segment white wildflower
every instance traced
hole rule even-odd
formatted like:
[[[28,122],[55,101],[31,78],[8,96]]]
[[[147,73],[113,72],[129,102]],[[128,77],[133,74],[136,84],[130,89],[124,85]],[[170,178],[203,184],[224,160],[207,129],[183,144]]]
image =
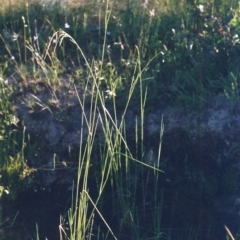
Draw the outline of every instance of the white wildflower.
[[[111,53],[111,45],[108,45],[107,47],[107,51],[110,55]]]
[[[151,9],[153,10],[149,10],[150,17],[154,17],[155,15],[155,9]]]
[[[109,90],[104,91],[108,94],[107,95],[105,98],[108,98],[113,96],[114,98],[116,95],[113,91]]]
[[[235,34],[233,37],[233,39],[238,39],[239,38],[238,34]]]
[[[189,46],[189,49],[192,50],[193,46],[193,42],[191,42]]]
[[[26,25],[25,22],[26,24],[24,16],[22,16],[23,24],[24,22],[24,27],[28,27],[27,23]]]
[[[13,31],[12,40],[13,41],[17,41],[17,40],[19,36],[19,35],[14,32]]]
[[[120,46],[123,51],[124,49],[124,44],[123,46],[122,42],[115,42],[114,45],[119,45]]]
[[[4,192],[7,194],[9,194],[9,190],[5,189]]]
[[[70,25],[67,23],[65,23],[65,27],[66,29],[70,28]]]
[[[17,126],[17,124],[19,121],[19,119],[14,115],[9,117],[12,119],[10,119],[11,123],[12,124],[16,126]]]
[[[204,11],[204,6],[200,4],[198,7],[199,10],[202,14]]]

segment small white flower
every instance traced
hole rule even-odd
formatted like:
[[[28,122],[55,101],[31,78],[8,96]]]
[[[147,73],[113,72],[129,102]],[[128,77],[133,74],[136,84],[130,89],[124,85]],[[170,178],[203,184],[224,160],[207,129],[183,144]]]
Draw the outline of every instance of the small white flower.
[[[154,17],[155,15],[155,9],[151,9],[153,10],[149,10],[150,17]]]
[[[10,60],[15,60],[15,57],[13,56],[11,56]]]
[[[17,40],[19,36],[19,35],[14,32],[13,31],[12,39],[13,41],[17,41]]]
[[[107,51],[110,55],[111,53],[111,45],[108,45],[107,47]]]
[[[67,23],[65,23],[65,27],[66,29],[70,28],[70,25]]]
[[[19,120],[16,116],[12,116],[10,121],[12,122],[10,123],[16,126],[18,125],[16,124],[20,121]]]
[[[5,189],[4,192],[7,194],[9,194],[9,190]]]
[[[120,46],[123,51],[124,49],[124,44],[123,46],[122,42],[115,42],[114,45],[119,45]]]
[[[203,13],[204,11],[204,6],[200,4],[198,7],[200,12]]]
[[[38,36],[34,35],[33,39],[34,37],[34,41],[36,41],[38,38]]]
[[[56,44],[57,40],[58,39],[53,39],[53,44]]]
[[[114,96],[115,98],[116,95],[113,91],[109,90],[104,91],[108,94],[107,95],[105,98],[111,97]]]
[[[9,84],[9,80],[7,79],[3,82],[7,85]]]
[[[189,48],[191,51],[193,47],[193,43],[191,42],[189,46]]]
[[[233,37],[233,39],[238,39],[238,34],[235,34]]]

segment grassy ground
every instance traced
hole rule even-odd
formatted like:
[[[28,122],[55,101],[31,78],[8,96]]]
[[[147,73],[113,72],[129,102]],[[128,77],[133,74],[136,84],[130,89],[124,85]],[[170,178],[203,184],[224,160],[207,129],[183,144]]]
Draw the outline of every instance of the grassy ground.
[[[212,98],[220,97],[228,99],[233,104],[239,100],[239,21],[239,7],[237,2],[219,1],[210,2],[200,1],[142,1],[134,1],[90,2],[66,1],[66,5],[56,1],[44,4],[37,1],[1,1],[0,18],[1,33],[0,38],[1,116],[1,168],[2,172],[0,195],[21,191],[20,182],[24,185],[23,181],[34,170],[25,164],[24,154],[26,146],[25,130],[18,121],[16,110],[13,103],[17,96],[29,91],[34,94],[44,91],[50,93],[54,107],[59,108],[57,92],[73,83],[76,90],[80,87],[87,92],[78,98],[82,113],[82,127],[86,125],[89,133],[85,144],[81,134],[79,149],[77,178],[73,195],[72,206],[68,213],[69,229],[60,226],[61,239],[91,239],[91,234],[100,239],[171,239],[171,231],[164,231],[161,227],[162,208],[161,203],[162,193],[158,192],[159,165],[161,149],[162,132],[160,132],[154,162],[152,150],[148,154],[144,146],[144,113],[166,105],[176,106],[185,105],[192,109],[204,107]],[[136,119],[136,129],[134,147],[128,145],[125,124],[126,110],[133,106],[139,109],[139,119]],[[112,230],[111,219],[106,219],[103,215],[106,202],[110,205],[115,218],[116,229]],[[98,123],[102,126],[104,142],[96,149]],[[89,177],[94,175],[96,179],[94,194],[89,187]],[[96,151],[100,160],[97,170],[93,171],[90,167],[96,159]],[[188,239],[198,239],[198,232],[193,235],[187,232]],[[117,118],[120,110],[123,118]],[[60,79],[71,79],[70,83]],[[91,112],[86,116],[86,108]]]
[[[51,66],[48,70],[54,75],[71,70],[73,75],[80,74],[79,68],[85,63],[79,53],[75,54],[75,48],[67,42],[59,48],[47,48],[46,44],[50,43],[50,38],[55,31],[61,28],[66,30],[74,38],[84,51],[84,55],[89,59],[94,59],[96,64],[104,60],[103,69],[105,77],[101,84],[106,88],[122,92],[129,84],[129,77],[132,73],[136,59],[136,52],[139,51],[143,67],[151,58],[155,58],[145,70],[143,76],[145,85],[147,85],[151,96],[147,99],[150,106],[157,102],[163,105],[167,103],[176,104],[186,104],[196,106],[201,106],[212,96],[225,96],[234,102],[237,98],[238,92],[238,68],[237,64],[238,40],[238,7],[232,0],[231,4],[218,1],[214,3],[186,3],[182,1],[153,1],[111,2],[108,7],[110,12],[106,36],[104,35],[106,11],[105,4],[90,2],[77,5],[72,1],[66,3],[68,7],[62,7],[57,3],[52,3],[50,7],[30,1],[27,6],[20,2],[11,5],[4,3],[2,9],[2,23],[4,43],[1,51],[2,71],[4,75],[9,76],[13,71],[11,67],[17,68],[21,78],[26,78],[26,72],[35,75],[46,66],[39,65],[34,57],[33,52],[37,52]],[[26,71],[23,67],[26,62],[32,67]],[[114,84],[110,79],[114,77],[116,79]],[[13,56],[15,61],[10,61]]]

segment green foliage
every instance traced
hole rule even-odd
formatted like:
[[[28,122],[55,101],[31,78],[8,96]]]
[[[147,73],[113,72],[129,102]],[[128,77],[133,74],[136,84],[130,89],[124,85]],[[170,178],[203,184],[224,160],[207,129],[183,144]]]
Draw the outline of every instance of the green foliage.
[[[238,28],[238,5],[233,1],[229,3],[222,1],[214,1],[214,3],[193,1],[170,1],[156,2],[148,1],[142,2],[134,1],[130,3],[115,2],[108,6],[109,10],[105,10],[107,3],[97,4],[93,2],[79,6],[73,4],[69,6],[69,10],[59,4],[44,5],[30,3],[22,6],[14,14],[8,14],[4,11],[2,40],[5,46],[0,49],[2,60],[6,65],[4,74],[9,74],[15,68],[20,76],[24,81],[32,73],[36,78],[40,78],[44,75],[46,79],[45,83],[51,88],[56,89],[60,84],[58,80],[59,75],[69,71],[77,80],[87,77],[82,74],[84,62],[82,55],[75,51],[75,47],[71,45],[70,41],[64,41],[60,48],[53,46],[58,37],[51,38],[52,34],[60,28],[64,28],[76,41],[82,48],[88,59],[94,57],[96,69],[101,65],[104,77],[102,83],[103,89],[112,91],[116,86],[111,86],[117,84],[118,91],[125,89],[130,83],[129,77],[133,72],[137,45],[141,57],[142,65],[146,64],[152,57],[156,57],[143,74],[143,78],[147,80],[151,97],[148,101],[149,105],[157,100],[163,104],[167,101],[173,104],[187,104],[193,106],[202,106],[209,96],[227,95],[228,99],[232,96],[229,91],[231,84],[231,73],[236,76],[237,60],[239,49]],[[32,66],[24,71],[21,63]],[[108,21],[106,29],[105,22],[105,17]],[[10,61],[13,56],[16,60]],[[236,97],[235,91],[232,98]]]
[[[19,120],[17,116],[16,110],[13,104],[13,92],[10,86],[8,86],[8,80],[3,80],[3,75],[0,79],[0,177],[1,197],[3,193],[10,193],[10,198],[14,199],[17,193],[23,186],[20,182],[33,171],[26,165],[23,152],[25,147],[24,138],[24,134],[18,126]]]

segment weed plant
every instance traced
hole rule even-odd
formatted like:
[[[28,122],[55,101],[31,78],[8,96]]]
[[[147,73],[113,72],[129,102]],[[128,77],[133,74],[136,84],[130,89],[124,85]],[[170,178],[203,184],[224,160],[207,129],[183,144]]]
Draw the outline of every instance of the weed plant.
[[[79,98],[79,102],[82,109],[82,128],[87,127],[88,131],[88,137],[85,145],[81,134],[80,141],[80,145],[78,175],[75,194],[73,198],[72,206],[68,213],[69,227],[69,235],[60,224],[61,239],[82,239],[86,238],[90,239],[92,234],[98,234],[98,238],[103,239],[107,239],[109,235],[115,239],[121,238],[123,233],[123,229],[130,228],[130,236],[123,236],[133,238],[140,238],[142,234],[161,235],[159,225],[152,226],[150,232],[146,229],[140,229],[139,213],[143,219],[149,218],[149,213],[146,206],[149,200],[146,195],[148,182],[147,178],[141,182],[142,186],[139,191],[137,181],[130,178],[137,177],[144,178],[144,170],[140,167],[143,165],[152,169],[151,174],[157,178],[159,169],[160,149],[158,159],[155,165],[151,166],[136,159],[132,153],[127,142],[125,126],[125,116],[133,93],[139,84],[140,88],[141,122],[139,135],[136,140],[136,144],[140,146],[138,156],[142,156],[144,150],[143,143],[144,102],[145,96],[142,85],[142,71],[139,57],[135,67],[135,72],[133,76],[124,110],[119,121],[116,105],[117,98],[112,90],[107,91],[108,96],[113,106],[113,112],[110,113],[105,101],[105,94],[101,91],[100,84],[101,75],[93,71],[82,50],[72,37],[65,32],[59,31],[59,41],[68,38],[75,44],[85,60],[89,71],[89,79],[91,79],[91,85],[93,94],[90,103],[90,112],[86,116],[85,97]],[[105,192],[106,185],[111,183],[112,193],[109,204],[113,207],[108,211],[113,211],[113,214],[118,216],[119,221],[116,221],[117,227],[113,225],[118,231],[114,232],[103,214],[105,211],[99,209],[103,209],[105,204],[103,200],[106,196]],[[91,189],[89,189],[89,179],[91,169],[92,159],[99,161],[98,165],[100,173],[97,177],[95,199],[91,195]],[[93,147],[95,142],[97,129],[100,124],[103,132],[103,142],[100,144],[99,155],[94,157]],[[150,201],[156,204],[154,210],[159,209],[161,207],[157,201],[157,187],[152,190],[156,193]],[[94,218],[102,219],[103,224],[98,225],[96,233]],[[107,232],[101,229],[101,225],[106,228]],[[139,205],[137,210],[135,205],[137,201]],[[109,19],[106,17],[106,23],[106,27]],[[153,209],[148,209],[153,214]],[[162,139],[162,131],[159,138]],[[99,69],[103,69],[100,64]],[[161,214],[157,216],[161,219]],[[137,164],[130,164],[132,162]]]
[[[6,82],[1,77],[0,82],[0,116],[1,114],[0,123],[0,164],[0,227],[2,223],[2,207],[4,207],[2,202],[2,198],[7,195],[13,201],[21,188],[28,186],[27,182],[23,183],[26,179],[34,170],[29,167],[26,162],[24,156],[24,150],[26,145],[25,140],[25,129],[20,128],[18,123],[19,121],[15,108],[12,104],[12,91],[11,87],[7,86]]]

